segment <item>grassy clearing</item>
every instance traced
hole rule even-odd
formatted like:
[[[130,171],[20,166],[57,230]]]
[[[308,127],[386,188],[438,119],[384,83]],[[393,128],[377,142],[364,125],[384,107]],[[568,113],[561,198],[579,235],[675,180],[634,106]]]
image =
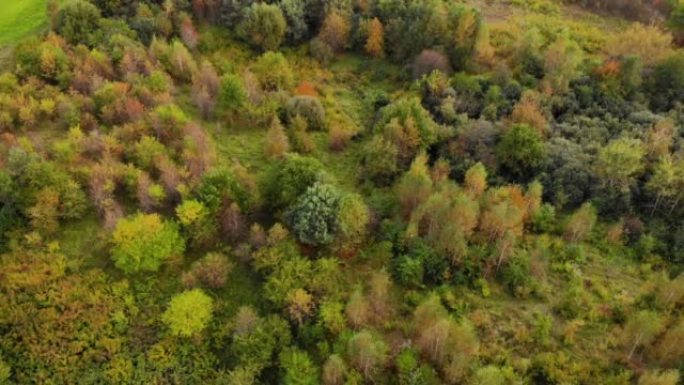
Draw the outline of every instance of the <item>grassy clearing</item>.
[[[0,46],[14,43],[26,36],[39,30],[45,26],[47,17],[46,10],[47,0],[8,0],[0,2]]]

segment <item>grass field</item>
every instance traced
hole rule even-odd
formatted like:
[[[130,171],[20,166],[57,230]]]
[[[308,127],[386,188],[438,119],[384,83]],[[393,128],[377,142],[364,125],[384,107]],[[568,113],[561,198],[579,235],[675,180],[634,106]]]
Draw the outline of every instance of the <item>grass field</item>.
[[[25,36],[38,30],[46,24],[46,8],[47,0],[0,0],[0,46],[11,44],[19,40]]]

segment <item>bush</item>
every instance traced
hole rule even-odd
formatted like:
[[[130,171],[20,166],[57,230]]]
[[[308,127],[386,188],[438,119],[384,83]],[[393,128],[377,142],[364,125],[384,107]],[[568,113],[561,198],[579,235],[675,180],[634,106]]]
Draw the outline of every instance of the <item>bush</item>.
[[[112,257],[117,267],[127,273],[135,273],[143,271],[157,271],[164,260],[172,256],[183,254],[185,246],[184,240],[180,237],[177,226],[172,222],[164,222],[158,214],[138,214],[132,217],[121,219],[117,224],[113,234],[113,240]]]
[[[296,116],[300,116],[305,119],[308,128],[312,130],[324,130],[326,126],[326,114],[325,109],[317,97],[309,96],[305,96],[303,95],[290,98],[285,107],[288,123],[292,123]]]
[[[286,21],[280,8],[276,4],[254,3],[245,12],[245,16],[239,27],[241,34],[254,45],[259,47],[264,50],[277,50],[283,40],[287,27]]]
[[[200,332],[207,326],[211,319],[213,310],[213,299],[199,289],[192,289],[194,290],[186,291],[173,297],[167,309],[162,316],[162,320],[169,328],[173,335],[188,337]]]

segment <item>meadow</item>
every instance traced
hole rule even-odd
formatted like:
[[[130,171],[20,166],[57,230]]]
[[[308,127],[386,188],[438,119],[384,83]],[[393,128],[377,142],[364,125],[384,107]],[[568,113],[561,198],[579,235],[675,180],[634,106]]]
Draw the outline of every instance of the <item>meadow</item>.
[[[47,0],[17,0],[15,1],[6,1],[0,2],[0,46],[13,43],[45,26],[46,22],[46,8]]]

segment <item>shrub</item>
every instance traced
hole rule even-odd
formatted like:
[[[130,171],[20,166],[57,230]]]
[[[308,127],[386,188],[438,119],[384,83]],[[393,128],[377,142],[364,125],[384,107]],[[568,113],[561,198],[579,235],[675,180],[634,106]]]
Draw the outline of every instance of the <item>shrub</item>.
[[[182,254],[185,246],[183,239],[180,237],[177,226],[172,222],[164,222],[158,214],[138,214],[132,217],[121,219],[117,224],[113,234],[113,240],[112,257],[116,266],[126,273],[136,273],[142,271],[154,271],[158,270],[162,262],[172,256]]]
[[[202,331],[207,326],[211,319],[214,305],[212,299],[199,289],[195,289],[186,291],[173,297],[167,309],[162,315],[162,320],[169,328],[172,334],[178,336],[189,337]]]
[[[308,128],[312,130],[324,130],[326,126],[326,116],[325,109],[319,99],[313,96],[307,96],[301,95],[290,98],[285,107],[288,122],[292,123],[296,116],[300,116],[305,119]]]
[[[239,27],[241,34],[254,45],[259,47],[264,50],[277,50],[283,39],[287,28],[287,24],[282,12],[278,5],[262,3],[253,3],[250,7],[246,9],[244,18]]]

